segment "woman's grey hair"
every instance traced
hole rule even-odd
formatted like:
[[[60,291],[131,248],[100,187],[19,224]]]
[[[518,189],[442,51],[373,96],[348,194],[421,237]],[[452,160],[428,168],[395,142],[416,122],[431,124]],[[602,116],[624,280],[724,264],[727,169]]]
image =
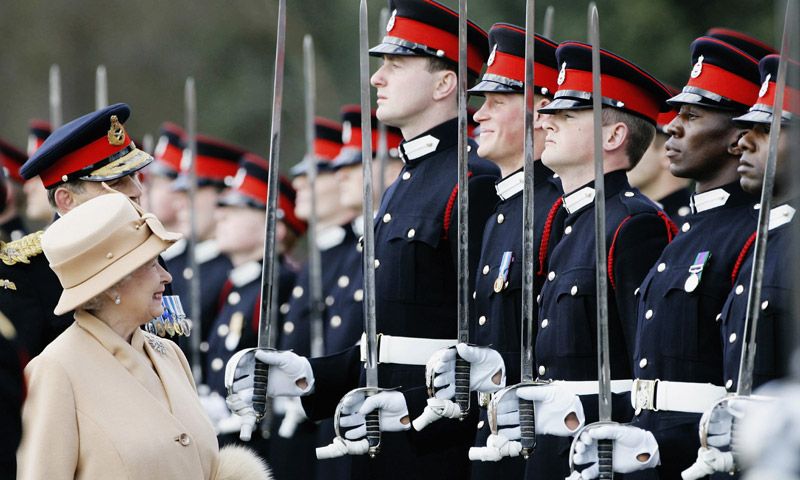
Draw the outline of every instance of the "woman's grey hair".
[[[122,279],[111,286],[103,292],[77,307],[76,310],[84,310],[89,312],[93,312],[99,310],[105,306],[105,304],[111,301],[105,293],[109,290],[118,287],[132,278],[133,273],[127,275]]]

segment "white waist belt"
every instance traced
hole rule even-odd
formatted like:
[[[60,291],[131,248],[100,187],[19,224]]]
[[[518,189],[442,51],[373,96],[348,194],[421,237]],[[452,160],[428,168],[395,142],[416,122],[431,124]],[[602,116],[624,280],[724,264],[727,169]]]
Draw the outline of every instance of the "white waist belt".
[[[693,413],[702,413],[709,409],[714,403],[727,395],[726,388],[708,383],[693,383],[635,379],[633,383],[631,394],[631,403],[637,415],[643,410],[660,411],[669,411]]]
[[[599,393],[599,381],[564,381],[558,380],[552,382],[552,385],[558,386],[559,389],[569,392],[575,395],[593,395]],[[630,391],[633,381],[630,379],[626,379],[622,380],[611,380],[611,389],[612,393],[624,393]]]
[[[378,362],[389,364],[418,365],[425,365],[432,355],[438,350],[456,345],[457,339],[437,339],[393,336],[378,334]],[[362,334],[360,343],[361,361],[366,361],[367,357],[366,342],[366,334]]]

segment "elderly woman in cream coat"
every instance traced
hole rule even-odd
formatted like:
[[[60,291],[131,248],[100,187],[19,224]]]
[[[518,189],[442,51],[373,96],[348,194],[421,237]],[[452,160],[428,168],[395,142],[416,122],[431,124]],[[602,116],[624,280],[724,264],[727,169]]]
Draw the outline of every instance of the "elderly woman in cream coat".
[[[23,411],[23,438],[18,454],[18,478],[25,479],[264,479],[269,477],[258,457],[239,450],[220,453],[215,433],[198,399],[187,360],[175,344],[140,330],[143,324],[162,314],[161,297],[172,276],[157,262],[157,256],[181,236],[167,231],[152,214],[143,214],[124,194],[110,193],[85,202],[50,226],[42,238],[42,248],[64,289],[54,313],[62,314],[75,309],[75,322],[26,367],[25,374],[29,390]]]

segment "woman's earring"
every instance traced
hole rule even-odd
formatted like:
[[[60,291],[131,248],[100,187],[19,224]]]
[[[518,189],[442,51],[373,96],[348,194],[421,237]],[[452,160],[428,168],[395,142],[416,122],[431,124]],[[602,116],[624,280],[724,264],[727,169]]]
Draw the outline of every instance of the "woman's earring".
[[[121,299],[119,295],[117,295],[114,300],[114,302],[117,306],[118,305],[121,303]]]

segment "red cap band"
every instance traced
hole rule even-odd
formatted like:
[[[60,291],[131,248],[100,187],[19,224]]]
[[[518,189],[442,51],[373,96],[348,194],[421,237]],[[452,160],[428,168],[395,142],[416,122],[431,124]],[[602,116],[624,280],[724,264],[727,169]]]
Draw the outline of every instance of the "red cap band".
[[[412,42],[424,45],[434,50],[442,50],[446,58],[454,62],[458,62],[458,37],[448,32],[415,20],[403,17],[396,16],[393,28],[387,32],[387,36],[394,36]],[[481,71],[484,61],[483,57],[478,50],[468,44],[467,55],[467,68],[477,75]]]
[[[601,75],[601,82],[602,97],[623,102],[623,108],[640,114],[656,122],[662,105],[651,93],[635,84],[620,78],[608,75]],[[592,78],[592,72],[588,71],[567,69],[564,82],[559,87],[559,91],[575,90],[585,92],[592,92],[593,87]]]
[[[84,169],[105,159],[117,153],[126,148],[131,144],[131,140],[126,130],[124,140],[121,145],[111,145],[107,137],[104,136],[60,158],[51,168],[40,173],[41,180],[47,189],[63,181],[62,177]]]
[[[314,145],[315,155],[319,158],[325,160],[331,160],[336,157],[342,148],[342,144],[317,137],[315,140]]]
[[[237,191],[247,196],[261,204],[266,205],[268,194],[268,188],[267,184],[257,178],[250,175],[245,175],[240,185],[236,186]],[[294,210],[294,206],[289,198],[279,192],[278,199],[278,207],[283,211],[283,221],[287,223],[294,231],[300,234],[304,233],[306,229],[306,223],[295,216]]]
[[[719,95],[744,105],[752,105],[755,101],[759,90],[759,86],[729,71],[709,63],[703,63],[701,72],[697,77],[689,79],[687,86],[699,88]]]
[[[238,166],[236,163],[211,156],[197,155],[196,172],[197,176],[203,178],[223,181],[228,177],[233,177],[237,174]]]
[[[491,74],[512,79],[520,82],[524,82],[525,59],[518,56],[506,53],[496,50],[493,64],[487,67],[485,74]],[[534,62],[534,78],[536,86],[546,87],[552,95],[558,88],[557,84],[558,70],[537,62]]]
[[[786,84],[784,92],[784,103],[783,110],[791,113],[795,115],[800,115],[800,109],[798,103],[800,103],[800,90],[792,88],[787,85]],[[761,104],[774,109],[776,90],[777,90],[775,82],[769,81],[767,91],[759,97],[756,103]]]
[[[166,137],[162,137],[156,148],[154,159],[159,162],[164,163],[177,172],[180,171],[181,160],[183,155],[183,150],[166,139]]]

